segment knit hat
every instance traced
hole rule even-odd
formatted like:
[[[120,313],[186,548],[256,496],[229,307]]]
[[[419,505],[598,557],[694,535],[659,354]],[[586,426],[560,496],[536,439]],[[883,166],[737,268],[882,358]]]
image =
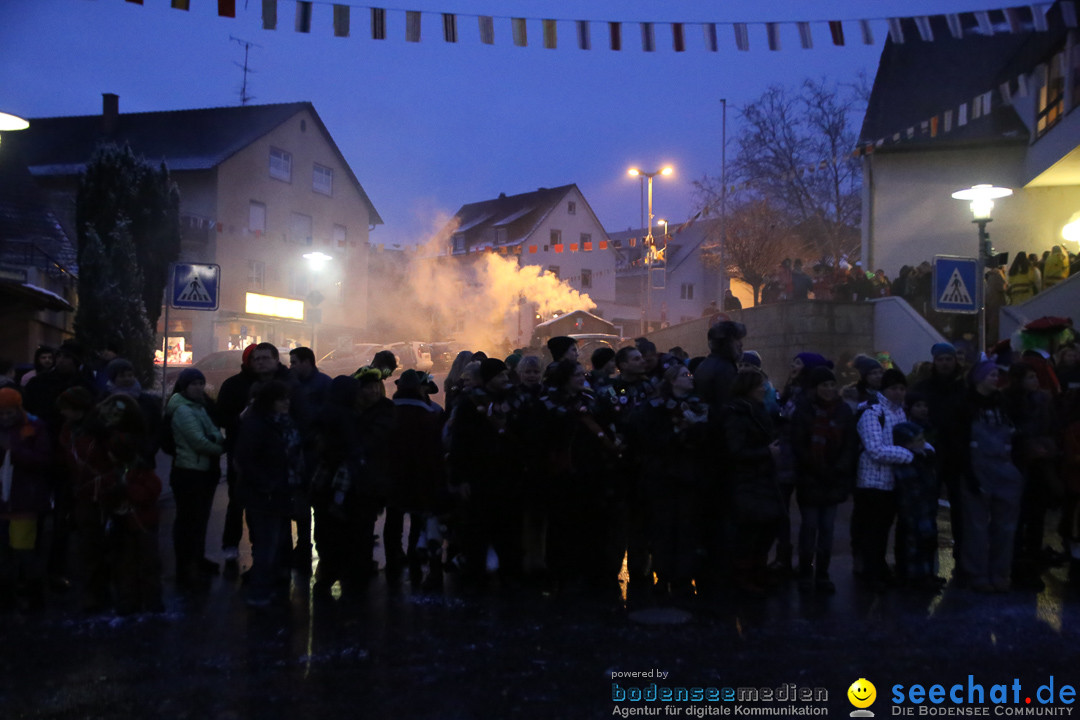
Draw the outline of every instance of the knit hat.
[[[993,371],[998,369],[998,366],[994,363],[990,361],[982,361],[975,365],[971,372],[971,379],[974,384],[978,384],[985,380]]]
[[[591,356],[591,363],[594,369],[599,369],[605,366],[614,359],[616,353],[611,347],[600,347],[593,352]]]
[[[509,369],[515,369],[520,362],[524,354],[516,351],[506,357],[504,361]]]
[[[893,428],[892,434],[893,444],[903,446],[909,443],[924,432],[922,427],[915,423],[906,421],[897,424]]]
[[[115,382],[116,378],[121,372],[130,371],[134,371],[133,364],[126,359],[118,357],[109,362],[106,366],[105,371],[106,376],[110,382]]]
[[[576,340],[567,336],[557,336],[549,339],[546,344],[551,353],[553,360],[557,362],[562,359],[571,346],[576,345]]]
[[[958,353],[956,348],[951,343],[945,342],[941,342],[933,345],[931,349],[931,355],[934,359],[942,355],[951,355],[956,356]]]
[[[835,374],[827,367],[819,366],[814,368],[809,372],[808,379],[808,383],[809,387],[814,388],[823,383],[828,382],[836,382]]]
[[[242,355],[242,368],[250,368],[250,358],[253,353],[256,346],[255,344],[250,344],[243,350]]]
[[[820,354],[809,352],[800,352],[795,357],[801,361],[805,369],[812,369],[818,367],[823,367],[831,369],[834,367],[834,363]]]
[[[0,408],[11,408],[22,409],[22,396],[18,391],[10,387],[5,387],[0,390]]]
[[[353,376],[357,381],[360,387],[372,383],[380,382],[383,380],[384,370],[367,366],[363,366],[356,371]]]
[[[899,369],[891,368],[885,371],[882,377],[881,388],[883,390],[896,385],[900,385],[907,386],[907,380],[905,375]]]
[[[506,364],[502,361],[496,358],[489,358],[482,361],[480,367],[480,373],[482,380],[485,384],[503,372],[508,370]]]
[[[192,367],[182,371],[177,378],[174,388],[174,393],[183,393],[192,382],[199,381],[205,382],[205,377],[203,373],[196,368]]]
[[[756,351],[751,350],[749,351],[744,351],[741,358],[740,363],[751,365],[758,368],[762,368],[762,360],[759,353]]]
[[[861,377],[864,378],[875,370],[882,370],[882,365],[875,359],[863,354],[859,354],[853,359],[852,364]]]

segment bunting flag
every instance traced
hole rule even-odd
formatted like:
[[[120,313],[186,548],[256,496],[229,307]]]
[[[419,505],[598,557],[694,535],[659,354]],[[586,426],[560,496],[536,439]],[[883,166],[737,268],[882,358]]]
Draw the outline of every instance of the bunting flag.
[[[835,46],[845,46],[845,41],[842,22],[840,21],[830,21],[829,26],[833,44]]]
[[[737,49],[741,51],[748,51],[749,49],[748,32],[746,23],[735,23],[733,27],[734,31]]]
[[[621,39],[621,24],[618,22],[609,22],[610,40],[610,46],[612,51],[621,51],[622,44]]]
[[[268,30],[275,30],[277,25],[277,0],[263,0],[262,5],[262,15],[263,29]]]
[[[543,22],[543,46],[547,49],[557,49],[557,24],[555,19],[545,19]]]
[[[373,40],[386,40],[386,10],[382,8],[371,8],[371,32]]]
[[[655,42],[653,24],[646,22],[641,23],[642,46],[643,52],[655,52]]]
[[[684,27],[682,23],[674,23],[672,26],[673,50],[680,53],[685,51],[685,44]]]
[[[483,44],[494,45],[494,21],[492,16],[479,16],[478,23],[480,39]]]
[[[953,116],[953,112],[951,109],[944,112],[944,130],[946,133],[950,132],[952,128]]]
[[[963,32],[962,23],[959,14],[948,14],[946,17],[946,21],[951,34],[954,39],[963,39]]]
[[[939,119],[936,115],[930,119],[930,136],[933,138],[938,136]]]
[[[334,4],[333,9],[333,19],[334,33],[335,37],[349,37],[350,33],[350,15],[351,9],[349,5]]]
[[[421,36],[421,13],[417,11],[406,11],[406,42],[420,42]]]
[[[295,31],[301,33],[309,33],[311,28],[312,8],[312,4],[311,0],[298,0],[296,4]]]
[[[919,33],[921,40],[925,42],[933,42],[934,38],[933,32],[931,26],[929,17],[925,16],[919,16],[915,18],[916,27]]]
[[[584,50],[591,50],[591,43],[590,24],[586,21],[582,21],[576,21],[578,42],[579,49]]]
[[[781,49],[781,44],[779,30],[779,23],[766,23],[768,43],[769,49],[772,51],[777,51]]]
[[[706,23],[703,29],[706,49],[711,52],[718,52],[718,35],[716,25],[715,23]]]
[[[750,51],[749,25],[764,25],[769,51],[781,50],[782,25],[795,25],[802,49],[813,49],[813,23],[827,23],[832,44],[841,47],[847,45],[843,24],[858,22],[863,44],[874,45],[873,24],[885,22],[891,43],[904,43],[913,27],[923,42],[936,42],[934,23],[944,23],[953,39],[961,39],[970,33],[988,37],[998,33],[1048,32],[1051,21],[1068,29],[1078,28],[1076,0],[1056,0],[961,13],[884,18],[860,18],[824,21],[806,20],[717,23],[713,22],[638,22],[642,36],[642,52],[655,53],[657,25],[670,27],[672,36],[671,52],[687,52],[687,24],[701,26],[706,52],[719,52],[717,25],[731,26],[737,51]],[[459,43],[457,17],[477,17],[481,44],[494,45],[494,20],[510,20],[512,27],[512,39],[515,46],[528,47],[527,23],[541,23],[544,49],[557,49],[557,26],[559,22],[574,23],[578,49],[592,50],[591,32],[593,23],[607,23],[610,50],[623,50],[622,21],[512,17],[442,12],[443,38],[446,43]],[[317,3],[332,6],[334,37],[351,37],[351,12],[353,8],[371,11],[371,39],[386,40],[386,9],[358,5],[345,0],[295,0],[296,14],[294,27],[297,32],[311,33],[312,7]],[[406,42],[420,43],[423,14],[434,12],[390,10],[405,15]],[[277,0],[261,0],[262,28],[275,31],[278,26]],[[217,0],[218,16],[236,18],[237,0]],[[190,10],[190,0],[168,0],[173,9]],[[124,0],[130,4],[144,5],[145,0]],[[1004,93],[1009,102],[1021,93]],[[1050,13],[1051,8],[1060,8],[1060,13]],[[970,18],[974,18],[975,28],[970,27]],[[249,0],[245,0],[243,9],[247,10]],[[969,25],[965,34],[965,20]]]
[[[966,125],[968,121],[968,107],[967,103],[962,103],[959,107],[957,122],[957,126],[961,127]]]
[[[860,20],[860,24],[862,35],[864,45],[874,45],[874,37],[870,21],[863,19],[865,20]]]

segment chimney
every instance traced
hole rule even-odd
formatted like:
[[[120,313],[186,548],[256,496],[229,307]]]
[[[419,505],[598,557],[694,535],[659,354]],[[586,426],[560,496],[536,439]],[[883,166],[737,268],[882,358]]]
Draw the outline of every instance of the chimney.
[[[115,131],[119,113],[119,95],[112,93],[103,93],[102,124],[103,134],[110,135]]]

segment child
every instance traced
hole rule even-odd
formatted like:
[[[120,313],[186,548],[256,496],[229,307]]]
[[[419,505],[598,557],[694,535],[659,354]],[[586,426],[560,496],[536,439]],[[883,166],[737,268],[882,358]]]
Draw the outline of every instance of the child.
[[[937,593],[943,582],[934,574],[937,549],[937,514],[938,488],[932,447],[926,442],[922,427],[912,422],[902,422],[893,427],[893,443],[914,453],[914,460],[909,464],[893,466],[899,518],[895,552],[899,564],[906,566],[908,586],[914,589]],[[906,563],[899,562],[902,555]]]

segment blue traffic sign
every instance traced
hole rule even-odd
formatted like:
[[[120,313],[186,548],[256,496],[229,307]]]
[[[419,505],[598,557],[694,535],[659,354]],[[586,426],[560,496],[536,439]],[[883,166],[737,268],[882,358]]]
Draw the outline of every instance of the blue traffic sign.
[[[934,257],[933,280],[933,289],[934,309],[939,312],[967,314],[978,314],[981,305],[980,301],[981,285],[978,281],[978,259],[938,255]]]
[[[171,306],[180,309],[216,311],[219,305],[220,266],[216,264],[175,263],[172,268],[170,292]]]

